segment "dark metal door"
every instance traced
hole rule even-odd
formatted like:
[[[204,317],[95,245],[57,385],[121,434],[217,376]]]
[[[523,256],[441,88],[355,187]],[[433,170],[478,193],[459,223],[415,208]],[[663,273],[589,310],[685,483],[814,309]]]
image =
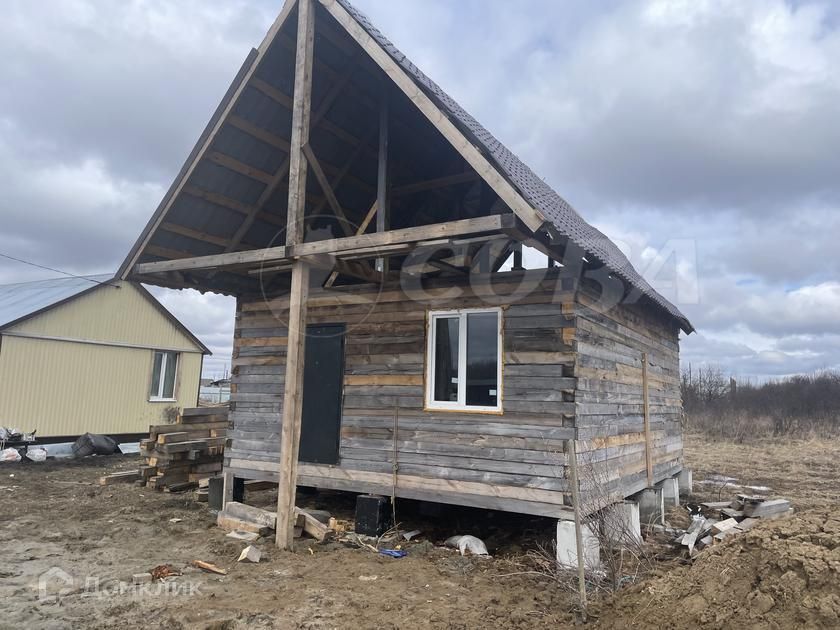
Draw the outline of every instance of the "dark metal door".
[[[299,455],[299,461],[323,464],[337,464],[339,460],[339,449],[344,369],[344,343],[346,327],[342,324],[332,325],[314,325],[307,327],[305,355],[303,407]]]

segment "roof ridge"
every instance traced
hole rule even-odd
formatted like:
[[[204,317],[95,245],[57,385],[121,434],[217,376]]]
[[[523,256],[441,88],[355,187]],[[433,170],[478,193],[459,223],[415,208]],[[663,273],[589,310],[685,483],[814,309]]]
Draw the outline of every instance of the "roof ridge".
[[[524,199],[542,214],[557,230],[584,250],[599,258],[603,264],[647,298],[678,320],[685,332],[692,332],[694,328],[683,313],[667,299],[656,291],[636,270],[628,259],[613,241],[589,223],[556,191],[450,96],[434,81],[421,70],[378,29],[365,14],[357,9],[347,0],[336,0],[356,21],[413,79],[432,98],[446,109],[460,128],[484,149],[499,171],[514,187]]]
[[[0,287],[6,288],[9,287],[20,287],[26,285],[42,284],[52,282],[67,281],[84,279],[85,280],[91,280],[95,278],[103,278],[106,280],[98,281],[96,282],[99,283],[106,282],[111,279],[115,279],[115,275],[112,273],[105,273],[101,274],[85,274],[65,276],[58,276],[36,280],[31,280],[23,282],[9,283],[0,283]]]

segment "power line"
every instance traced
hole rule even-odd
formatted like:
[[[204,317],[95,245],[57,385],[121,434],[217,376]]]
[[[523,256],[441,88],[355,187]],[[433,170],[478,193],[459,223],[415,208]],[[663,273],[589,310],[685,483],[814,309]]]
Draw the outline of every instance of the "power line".
[[[110,284],[110,282],[100,282],[87,277],[74,274],[58,269],[46,266],[19,258],[0,252],[0,257],[15,261],[24,264],[58,273],[79,279],[85,280],[94,284],[100,285],[105,284]]]

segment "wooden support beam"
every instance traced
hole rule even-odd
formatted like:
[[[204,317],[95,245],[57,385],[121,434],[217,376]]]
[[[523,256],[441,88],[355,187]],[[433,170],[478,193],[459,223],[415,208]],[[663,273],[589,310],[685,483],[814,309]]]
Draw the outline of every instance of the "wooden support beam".
[[[247,214],[253,211],[254,207],[221,194],[209,191],[191,185],[183,187],[183,193],[203,200],[216,205],[221,206],[239,213]]]
[[[309,265],[300,259],[293,262],[288,327],[288,338],[281,433],[277,509],[276,543],[279,548],[289,550],[293,548],[298,455],[302,419],[307,303],[309,288]],[[290,162],[286,242],[288,248],[303,243],[304,235],[303,231],[306,196],[307,162],[302,149],[308,144],[311,113],[311,100],[315,13],[314,0],[298,0],[298,18]]]
[[[374,132],[371,132],[358,144],[354,148],[350,155],[331,181],[330,186],[335,190],[337,189],[358,159],[360,155],[367,147],[368,142],[372,139]],[[310,217],[318,217],[327,203],[326,197],[312,210]]]
[[[382,280],[382,274],[374,270],[366,263],[362,261],[347,261],[335,258],[333,255],[325,254],[314,256],[306,257],[305,261],[315,267],[331,271],[335,268],[335,272],[360,279],[372,283],[380,283]]]
[[[443,260],[428,260],[427,264],[443,271],[449,271],[461,276],[468,275],[468,270],[451,264]]]
[[[336,197],[334,191],[310,145],[308,143],[303,146],[303,152],[309,165],[318,182],[331,209],[334,214],[338,219],[340,225],[346,236],[353,236],[353,231],[352,226]]]
[[[389,229],[390,219],[390,213],[388,183],[389,117],[388,84],[382,85],[379,118],[379,139],[377,185],[377,205],[379,210],[376,216],[376,227],[378,233],[383,233]],[[375,269],[384,275],[388,273],[389,261],[387,256],[383,256],[375,260]]]
[[[558,256],[557,252],[553,250],[549,239],[537,233],[531,233],[529,229],[518,220],[515,225],[504,230],[513,240],[533,248],[550,258]]]
[[[516,242],[513,249],[513,258],[512,271],[520,271],[524,270],[523,261],[523,257],[522,242]]]
[[[375,201],[369,210],[362,222],[358,227],[356,231],[356,236],[364,234],[375,215],[379,204]],[[332,287],[339,274],[339,271],[333,271],[324,284],[324,288],[328,288]]]
[[[222,247],[227,247],[228,239],[212,235],[202,231],[196,230],[173,223],[169,222],[164,222],[160,227],[165,231],[187,237],[196,240],[210,243]]]
[[[513,224],[515,217],[511,214],[505,214],[399,229],[380,233],[362,234],[358,236],[308,242],[290,246],[283,246],[165,261],[137,265],[134,274],[148,274],[169,271],[209,269],[246,265],[270,264],[315,254],[332,253],[340,256],[369,253],[371,257],[391,246],[415,245],[422,242],[437,239],[450,239],[465,236],[504,231]]]
[[[244,163],[228,155],[215,151],[208,154],[206,157],[209,161],[247,177],[261,182],[268,185],[272,180],[273,176],[257,168]]]
[[[645,455],[647,479],[648,487],[653,487],[654,479],[653,471],[652,448],[653,448],[650,421],[648,365],[648,356],[646,352],[642,352],[642,377],[643,399],[644,426],[645,442]]]
[[[129,275],[158,227],[165,219],[168,212],[205,154],[209,151],[226,119],[234,110],[241,96],[267,52],[270,46],[280,32],[295,5],[293,1],[289,0],[283,6],[280,13],[266,34],[258,49],[252,52],[219,107],[213,115],[197,144],[172,186],[169,190],[129,256],[119,270],[120,277],[124,278]]]
[[[256,125],[245,119],[239,116],[233,115],[229,118],[228,123],[234,127],[263,142],[288,153],[290,149],[290,144],[288,140]]]
[[[514,211],[533,232],[538,231],[546,221],[545,217],[528,203],[523,197],[464,135],[405,71],[395,59],[375,40],[366,31],[348,12],[346,8],[336,0],[318,0],[345,30],[413,103],[496,193],[508,207]]]
[[[255,210],[253,214],[247,216],[235,233],[226,251],[232,251],[237,248],[255,220],[257,214],[265,205],[284,180],[288,177],[290,170],[290,156],[286,157],[255,204]],[[345,71],[332,85],[330,89],[320,102],[310,122],[311,126],[318,125],[326,115],[351,78],[353,70],[353,58],[351,58]],[[293,110],[293,100],[279,90],[262,80],[255,79],[251,83],[259,90],[283,106]]]
[[[289,96],[282,91],[262,79],[261,79],[255,77],[250,80],[249,85],[268,97],[290,110],[293,110],[293,98]]]
[[[393,188],[391,192],[393,197],[404,196],[447,187],[460,184],[475,182],[480,179],[476,172],[465,172],[405,185]]]

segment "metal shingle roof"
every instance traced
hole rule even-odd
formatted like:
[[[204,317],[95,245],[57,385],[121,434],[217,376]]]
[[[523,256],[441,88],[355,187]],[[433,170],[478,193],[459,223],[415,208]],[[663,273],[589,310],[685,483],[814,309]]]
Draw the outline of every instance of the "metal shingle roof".
[[[0,329],[75,296],[113,278],[113,274],[104,274],[81,277],[68,277],[14,284],[0,285]]]
[[[571,205],[567,202],[415,65],[371,23],[369,19],[346,0],[337,0],[359,24],[443,110],[447,112],[462,131],[484,150],[496,164],[500,171],[519,192],[528,203],[541,212],[560,234],[567,237],[585,251],[597,257],[613,272],[638,291],[678,320],[685,332],[693,332],[693,327],[679,309],[655,290],[633,267],[627,258],[611,240],[583,219]]]

